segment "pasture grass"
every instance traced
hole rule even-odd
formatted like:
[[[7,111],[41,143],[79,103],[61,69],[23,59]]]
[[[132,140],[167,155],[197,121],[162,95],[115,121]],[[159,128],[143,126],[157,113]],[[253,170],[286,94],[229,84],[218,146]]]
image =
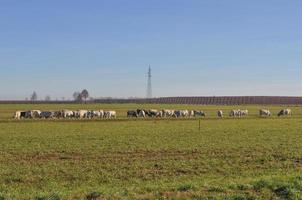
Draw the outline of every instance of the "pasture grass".
[[[273,118],[258,118],[258,109],[265,106],[197,106],[175,105],[95,104],[85,105],[0,105],[0,198],[11,199],[231,199],[302,199],[302,107],[291,107],[294,113],[293,117]],[[10,119],[12,114],[16,110],[37,109],[54,110],[63,108],[74,109],[80,108],[117,110],[120,117],[116,120],[22,120],[18,121]],[[125,110],[139,108],[157,108],[194,109],[205,110],[209,116],[200,121],[201,127],[200,132],[198,119],[178,120],[163,120],[153,119],[145,120],[125,119]],[[215,114],[218,109],[226,111],[235,108],[247,108],[251,113],[249,117],[240,119],[217,119]],[[282,107],[266,106],[275,114]]]

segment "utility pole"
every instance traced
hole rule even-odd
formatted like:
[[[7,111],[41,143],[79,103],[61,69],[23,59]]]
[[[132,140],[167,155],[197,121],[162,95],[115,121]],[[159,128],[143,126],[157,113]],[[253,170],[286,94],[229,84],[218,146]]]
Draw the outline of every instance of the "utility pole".
[[[152,98],[152,78],[151,80],[152,77],[150,64],[148,70],[148,74],[147,89],[147,96],[145,96],[149,99]]]

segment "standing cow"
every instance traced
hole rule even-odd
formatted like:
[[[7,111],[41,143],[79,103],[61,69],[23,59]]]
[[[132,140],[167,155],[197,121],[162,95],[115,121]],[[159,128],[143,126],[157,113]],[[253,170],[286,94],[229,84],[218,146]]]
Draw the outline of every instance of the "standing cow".
[[[14,115],[14,118],[17,119],[25,118],[26,116],[26,111],[16,111]]]
[[[217,115],[219,118],[223,118],[223,111],[221,110],[220,109],[217,113]]]
[[[64,109],[64,110],[61,111],[61,114],[62,118],[70,118],[75,117],[75,112],[72,112],[74,111]]]
[[[104,118],[110,119],[111,118],[116,118],[117,114],[116,116],[116,111],[104,111]]]

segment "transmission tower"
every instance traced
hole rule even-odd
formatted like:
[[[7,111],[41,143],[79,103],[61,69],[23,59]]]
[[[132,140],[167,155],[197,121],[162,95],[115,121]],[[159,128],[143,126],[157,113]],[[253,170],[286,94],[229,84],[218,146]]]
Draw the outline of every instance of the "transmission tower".
[[[151,68],[149,65],[148,71],[148,75],[147,90],[147,98],[152,98],[152,81],[151,77],[152,79]]]

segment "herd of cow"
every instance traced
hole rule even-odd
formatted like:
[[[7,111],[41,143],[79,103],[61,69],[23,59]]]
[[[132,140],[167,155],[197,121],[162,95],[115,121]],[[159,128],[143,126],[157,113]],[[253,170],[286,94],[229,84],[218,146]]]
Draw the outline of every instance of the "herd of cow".
[[[45,119],[64,118],[89,119],[98,118],[111,119],[117,117],[116,111],[92,110],[78,110],[74,111],[68,110],[50,111],[30,110],[28,111],[16,111],[14,115],[15,119],[27,118],[32,119],[36,118]],[[135,110],[131,110],[127,111],[127,117],[144,118],[148,117],[171,118],[199,117],[206,117],[206,112],[199,110],[162,110],[148,109],[150,110],[142,109],[137,109]],[[249,112],[248,110],[243,110],[237,109],[239,110],[232,110],[228,113],[230,117],[241,117],[248,116]],[[270,111],[266,109],[261,109],[259,112],[260,116],[265,117],[269,117],[272,115]],[[291,109],[282,109],[276,116],[284,116],[292,114]],[[223,118],[224,114],[222,110],[217,111],[217,115],[219,118]]]
[[[14,117],[16,119],[27,118],[31,119],[38,118],[45,119],[64,118],[74,118],[81,119],[85,118],[89,119],[96,118],[106,118],[108,119],[112,118],[116,118],[116,111],[110,111],[96,110],[98,111],[90,110],[79,110],[73,111],[69,110],[51,111],[50,111],[31,110],[27,111],[16,111]]]

